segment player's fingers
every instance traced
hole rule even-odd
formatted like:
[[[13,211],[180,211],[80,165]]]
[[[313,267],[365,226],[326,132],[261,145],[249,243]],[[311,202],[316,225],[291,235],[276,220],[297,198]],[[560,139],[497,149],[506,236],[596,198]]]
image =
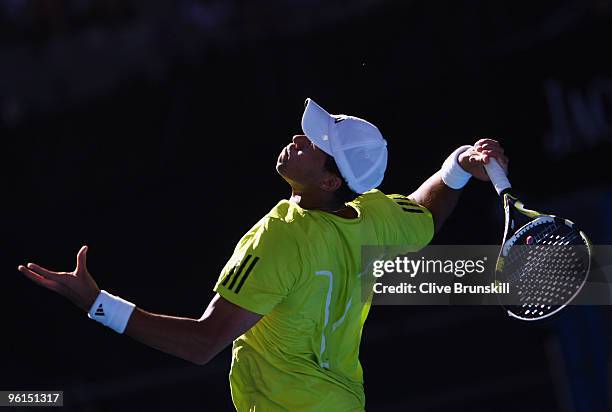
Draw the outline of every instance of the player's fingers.
[[[468,159],[470,163],[475,164],[482,164],[483,162],[483,155],[481,154],[476,153],[471,155],[470,155]]]
[[[31,270],[24,266],[21,265],[17,267],[19,271],[35,283],[55,291],[59,289],[58,288],[59,284],[52,280],[46,278]]]
[[[489,157],[500,158],[505,157],[503,151],[501,151],[494,149],[496,150],[483,150],[478,153],[480,153],[485,156]]]
[[[487,142],[480,146],[479,145],[479,150],[491,150],[503,153],[504,151],[503,147],[500,146],[499,143],[496,142],[496,143]]]
[[[84,245],[86,246],[82,246],[77,255],[77,267],[76,269],[78,273],[82,271],[86,271],[87,269],[87,258],[86,253],[87,255],[88,246]]]
[[[64,273],[51,271],[33,263],[28,263],[26,269],[37,274],[38,275],[44,278],[55,281],[61,281],[70,275]]]
[[[508,173],[508,165],[509,159],[502,153],[492,151],[488,151],[490,152],[482,154],[482,159],[484,164],[488,164],[489,163],[491,158],[495,158],[505,171]]]
[[[484,155],[477,153],[473,153],[468,157],[468,161],[470,165],[470,169],[469,172],[475,177],[480,180],[484,180],[485,181],[489,180],[488,176],[484,168]]]
[[[479,139],[474,145],[475,148],[479,148],[488,143],[488,144],[499,145],[499,143],[497,140],[488,138],[482,138],[484,139]]]
[[[53,276],[57,276],[61,275],[61,272],[56,272],[42,267],[34,263],[28,263],[27,266],[30,270],[37,272],[39,275],[52,277]]]
[[[492,143],[488,142],[474,147],[474,150],[478,152],[483,152],[487,150],[491,150],[503,152],[504,150],[500,145],[496,143]]]
[[[476,155],[474,155],[474,161],[482,165],[487,164],[490,160],[491,157],[495,157],[496,156],[492,156],[490,152],[488,153],[480,153]]]

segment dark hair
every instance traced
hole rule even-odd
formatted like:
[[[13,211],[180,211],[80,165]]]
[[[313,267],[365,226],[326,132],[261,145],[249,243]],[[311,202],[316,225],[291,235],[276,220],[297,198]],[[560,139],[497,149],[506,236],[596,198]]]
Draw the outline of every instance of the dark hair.
[[[349,202],[353,200],[359,196],[359,194],[353,191],[348,185],[346,181],[342,175],[333,157],[328,155],[327,156],[324,166],[327,171],[335,174],[341,179],[342,183],[340,187],[334,192],[334,194],[337,200],[344,203]]]

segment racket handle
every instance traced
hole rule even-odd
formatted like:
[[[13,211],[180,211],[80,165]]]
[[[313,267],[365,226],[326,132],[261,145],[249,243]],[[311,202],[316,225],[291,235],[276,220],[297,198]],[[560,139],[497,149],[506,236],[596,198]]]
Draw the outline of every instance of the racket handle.
[[[512,187],[510,183],[503,168],[501,167],[496,159],[491,157],[488,163],[484,165],[487,173],[491,180],[491,181],[499,195],[505,190]]]

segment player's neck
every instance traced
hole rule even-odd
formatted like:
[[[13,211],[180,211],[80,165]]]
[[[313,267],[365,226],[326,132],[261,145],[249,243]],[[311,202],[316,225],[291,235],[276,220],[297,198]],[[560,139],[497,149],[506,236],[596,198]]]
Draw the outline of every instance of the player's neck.
[[[319,210],[334,214],[343,217],[350,218],[355,217],[356,213],[354,209],[346,205],[347,204],[337,202],[331,194],[325,193],[311,193],[293,190],[290,200],[299,205],[302,209],[311,210]]]

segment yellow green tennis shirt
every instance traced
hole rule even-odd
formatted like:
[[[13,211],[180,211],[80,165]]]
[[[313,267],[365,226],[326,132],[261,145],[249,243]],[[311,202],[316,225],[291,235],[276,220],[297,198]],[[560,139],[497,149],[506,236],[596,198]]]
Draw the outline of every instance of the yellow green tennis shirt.
[[[230,377],[232,399],[238,412],[258,412],[363,411],[365,404],[362,369],[358,358],[362,329],[370,307],[369,301],[362,299],[360,276],[361,264],[361,247],[367,245],[407,245],[419,248],[428,244],[433,235],[433,220],[428,210],[399,195],[387,195],[373,189],[349,203],[359,212],[356,219],[346,219],[326,212],[303,209],[293,202],[282,200],[244,235],[237,245],[232,256],[223,269],[214,290],[227,300],[245,309],[265,316],[252,328],[234,341]]]

